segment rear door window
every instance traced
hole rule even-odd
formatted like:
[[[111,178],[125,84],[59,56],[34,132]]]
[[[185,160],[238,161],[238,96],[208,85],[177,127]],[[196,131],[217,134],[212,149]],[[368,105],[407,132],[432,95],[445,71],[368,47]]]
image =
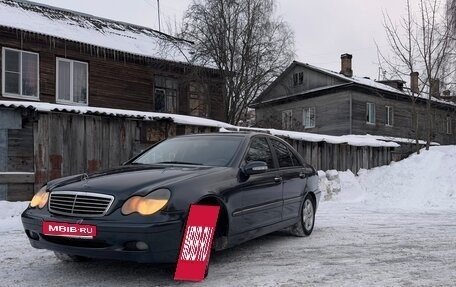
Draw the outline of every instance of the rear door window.
[[[272,144],[275,150],[279,164],[280,168],[288,167],[301,166],[301,165],[298,159],[294,154],[294,153],[290,151],[288,147],[283,143],[274,139],[271,139]]]
[[[253,161],[261,161],[266,162],[269,169],[270,169],[274,168],[272,152],[266,138],[262,137],[256,137],[252,139],[252,140],[246,156],[246,162]]]

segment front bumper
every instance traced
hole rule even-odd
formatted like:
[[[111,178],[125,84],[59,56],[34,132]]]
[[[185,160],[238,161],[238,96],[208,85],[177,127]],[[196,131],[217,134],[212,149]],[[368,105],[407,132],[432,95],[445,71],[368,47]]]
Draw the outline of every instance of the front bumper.
[[[82,223],[79,218],[56,216],[51,214],[37,209],[27,209],[22,215],[22,222],[26,233],[33,247],[41,249],[46,249],[63,253],[88,257],[93,258],[122,260],[149,263],[176,263],[179,253],[184,224],[184,220],[174,218],[166,222],[140,223],[135,223],[131,221],[112,220],[89,218],[84,218]],[[48,221],[94,225],[97,227],[97,234],[95,238],[91,239],[82,239],[54,236],[50,236],[42,234],[42,225],[43,221]],[[144,250],[135,249],[135,242],[147,243],[148,248]]]

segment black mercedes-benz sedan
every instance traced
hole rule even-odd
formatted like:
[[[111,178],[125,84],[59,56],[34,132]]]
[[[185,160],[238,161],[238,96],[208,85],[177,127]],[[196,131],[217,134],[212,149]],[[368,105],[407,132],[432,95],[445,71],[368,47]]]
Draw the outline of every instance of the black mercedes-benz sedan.
[[[316,172],[286,141],[270,135],[259,133],[216,133],[180,136],[165,140],[151,147],[119,167],[88,175],[81,174],[50,181],[34,196],[29,206],[22,214],[23,225],[32,247],[53,250],[58,258],[66,260],[76,260],[86,258],[98,258],[128,260],[140,262],[171,263],[177,262],[185,224],[191,204],[219,205],[220,209],[213,245],[214,250],[225,249],[262,235],[287,228],[295,236],[309,236],[313,230],[320,194]]]

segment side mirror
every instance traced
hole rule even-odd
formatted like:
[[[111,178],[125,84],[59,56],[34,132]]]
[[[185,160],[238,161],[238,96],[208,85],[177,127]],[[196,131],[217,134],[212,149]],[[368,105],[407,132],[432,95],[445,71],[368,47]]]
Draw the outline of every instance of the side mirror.
[[[252,162],[248,162],[242,169],[243,173],[247,175],[251,175],[263,173],[267,171],[268,169],[267,163],[262,161],[250,161]]]

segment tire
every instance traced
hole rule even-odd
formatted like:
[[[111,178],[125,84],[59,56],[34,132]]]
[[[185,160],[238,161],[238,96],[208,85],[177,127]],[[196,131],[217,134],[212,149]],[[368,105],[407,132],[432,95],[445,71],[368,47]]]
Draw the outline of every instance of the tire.
[[[305,198],[299,213],[300,218],[299,222],[290,227],[290,233],[295,236],[302,237],[308,236],[312,233],[315,221],[315,204],[313,198],[308,194]]]
[[[209,261],[208,263],[205,270],[204,279],[206,279],[208,275],[209,269]]]
[[[55,257],[61,261],[66,262],[84,262],[89,260],[89,258],[87,257],[75,255],[72,255],[60,252],[54,252]]]

